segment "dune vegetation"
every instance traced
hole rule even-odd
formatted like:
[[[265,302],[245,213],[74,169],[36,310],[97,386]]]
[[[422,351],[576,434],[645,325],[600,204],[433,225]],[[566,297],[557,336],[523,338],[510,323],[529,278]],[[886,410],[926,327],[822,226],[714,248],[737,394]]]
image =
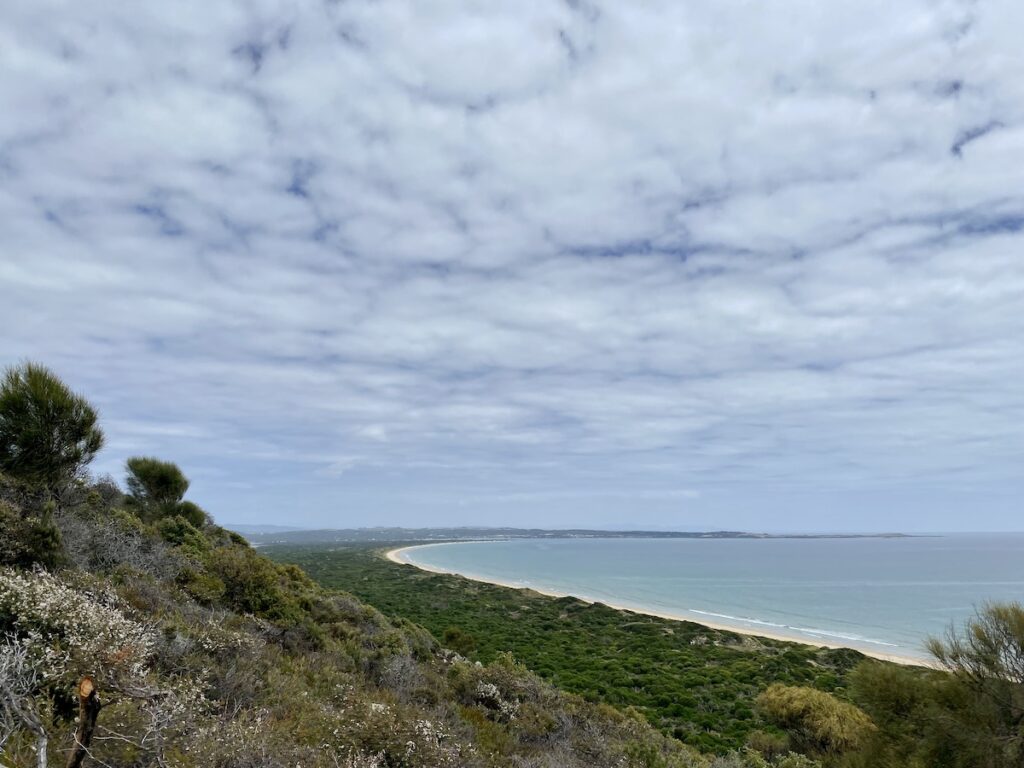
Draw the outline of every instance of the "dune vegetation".
[[[321,546],[267,546],[261,550],[278,561],[296,564],[321,584],[331,587],[343,586],[389,615],[403,616],[425,627],[446,645],[475,660],[489,662],[508,652],[555,685],[589,699],[637,709],[659,730],[709,753],[741,748],[767,726],[755,707],[757,696],[774,683],[809,687],[844,696],[849,672],[866,657],[854,650],[824,649],[710,629],[701,625],[627,612],[570,598],[552,598],[533,591],[513,589],[398,564],[381,557],[380,544],[347,545],[329,544]]]

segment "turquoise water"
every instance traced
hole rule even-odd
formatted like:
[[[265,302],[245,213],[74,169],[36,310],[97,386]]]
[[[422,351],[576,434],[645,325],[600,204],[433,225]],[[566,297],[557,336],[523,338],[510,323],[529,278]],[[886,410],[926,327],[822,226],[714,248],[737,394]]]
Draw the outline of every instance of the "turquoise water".
[[[404,552],[406,561],[470,576],[581,597],[618,606],[667,614],[806,641],[843,645],[869,652],[927,659],[923,644],[928,635],[942,635],[951,624],[961,625],[986,601],[1024,601],[1024,534],[956,535],[932,537],[881,539],[539,539],[429,545]]]

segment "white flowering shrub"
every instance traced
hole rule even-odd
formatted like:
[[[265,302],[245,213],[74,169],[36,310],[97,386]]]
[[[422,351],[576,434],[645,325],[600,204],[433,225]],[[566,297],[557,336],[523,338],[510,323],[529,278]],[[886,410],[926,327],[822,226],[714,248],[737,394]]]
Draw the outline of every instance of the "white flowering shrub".
[[[102,686],[120,688],[136,684],[143,679],[155,639],[153,628],[126,615],[113,594],[77,588],[44,571],[18,571],[3,567],[0,571],[0,630],[15,636],[25,645],[40,676],[48,682],[70,675],[75,679],[84,674],[95,676]]]
[[[321,711],[323,732],[321,746],[327,753],[341,756],[340,765],[367,766],[394,766],[402,768],[461,768],[476,764],[474,747],[459,740],[448,725],[440,720],[424,716],[422,711],[401,704],[369,700],[359,693],[353,692],[353,696],[339,706]]]
[[[508,700],[504,698],[498,686],[491,682],[479,681],[474,692],[475,702],[495,712],[499,720],[507,722],[515,719],[519,708],[518,702]]]

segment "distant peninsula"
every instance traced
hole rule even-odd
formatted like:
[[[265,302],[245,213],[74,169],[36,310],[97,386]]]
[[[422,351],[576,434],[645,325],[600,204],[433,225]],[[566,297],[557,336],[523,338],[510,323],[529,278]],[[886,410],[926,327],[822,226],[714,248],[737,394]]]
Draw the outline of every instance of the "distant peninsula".
[[[512,527],[441,527],[423,528],[381,527],[338,529],[286,529],[273,526],[238,525],[227,527],[246,537],[253,544],[308,544],[338,542],[416,542],[520,539],[611,538],[718,539],[850,539],[873,538],[911,538],[909,533],[764,533],[737,531],[684,531],[516,528]]]

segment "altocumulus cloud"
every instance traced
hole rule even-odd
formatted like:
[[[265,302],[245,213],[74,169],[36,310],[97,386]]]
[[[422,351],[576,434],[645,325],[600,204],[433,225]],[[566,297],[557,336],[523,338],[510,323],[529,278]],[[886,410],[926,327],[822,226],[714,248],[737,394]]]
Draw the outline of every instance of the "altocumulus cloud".
[[[466,522],[828,529],[1020,528],[1016,503],[1024,489],[1024,62],[1019,43],[1024,7],[1016,0],[590,3],[240,1],[151,3],[39,0],[6,3],[0,11],[0,340],[5,361],[34,357],[52,366],[102,406],[111,442],[97,468],[114,472],[132,452],[177,459],[195,479],[195,496],[223,519],[317,525]]]

